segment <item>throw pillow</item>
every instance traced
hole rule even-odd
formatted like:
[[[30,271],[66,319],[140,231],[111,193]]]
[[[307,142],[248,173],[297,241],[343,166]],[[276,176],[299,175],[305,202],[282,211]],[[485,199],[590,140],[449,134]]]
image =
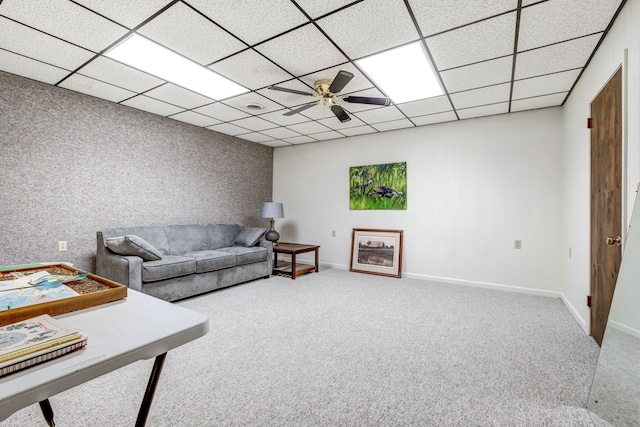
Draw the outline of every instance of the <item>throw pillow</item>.
[[[256,243],[262,236],[266,232],[266,228],[245,228],[237,235],[232,243],[232,246],[241,246],[250,247],[255,245]]]
[[[121,255],[133,255],[138,256],[147,261],[160,260],[162,257],[161,253],[151,244],[142,238],[135,235],[127,235],[105,239],[106,246],[112,251]]]

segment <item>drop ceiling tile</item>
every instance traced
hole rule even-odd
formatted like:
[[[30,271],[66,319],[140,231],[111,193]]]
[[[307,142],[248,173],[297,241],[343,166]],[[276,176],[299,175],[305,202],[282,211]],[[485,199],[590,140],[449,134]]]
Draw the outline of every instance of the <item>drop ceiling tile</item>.
[[[453,104],[456,109],[461,109],[502,102],[507,102],[509,99],[511,87],[511,83],[507,83],[498,85],[472,90],[451,94],[451,99]]]
[[[78,71],[80,74],[136,92],[144,92],[165,83],[165,81],[105,57],[98,57]]]
[[[152,113],[163,116],[167,116],[178,113],[185,109],[142,95],[138,95],[138,96],[128,99],[122,102],[121,105],[124,105]]]
[[[524,52],[517,54],[515,78],[517,80],[525,78],[583,67],[591,54],[601,36],[600,34],[594,35],[574,40]]]
[[[354,2],[352,0],[325,0],[321,1],[313,0],[297,0],[297,2],[311,18],[317,18],[347,5]]]
[[[355,76],[343,89],[340,94],[342,95],[364,90],[374,87],[373,85],[365,75],[359,71],[360,70],[350,63],[346,63],[334,67],[300,77],[302,81],[312,87],[315,87],[315,83],[319,80],[325,79],[329,79],[333,80],[340,70],[343,70],[351,73]]]
[[[278,126],[260,118],[253,116],[255,117],[250,117],[238,120],[233,122],[232,124],[254,131],[259,131],[267,129],[272,129]]]
[[[334,131],[329,131],[331,132],[326,132],[314,134],[312,135],[314,139],[319,140],[327,140],[340,138],[344,138],[344,135],[343,135],[338,132]]]
[[[2,4],[2,15],[70,42],[96,52],[101,51],[127,33],[127,29],[108,20],[72,2],[65,0],[51,0],[44,2],[36,0],[4,0]]]
[[[119,102],[136,95],[136,93],[90,78],[76,74],[75,74],[62,82],[59,86],[71,90],[115,102]]]
[[[282,105],[289,107],[298,106],[316,100],[317,98],[313,96],[308,96],[285,92],[265,88],[257,91],[260,94]],[[274,85],[276,86],[284,88],[297,90],[311,94],[314,94],[314,90],[296,79],[281,83]]]
[[[56,83],[70,73],[66,70],[19,55],[6,51],[0,49],[0,70],[21,76],[51,84]]]
[[[435,36],[427,39],[427,44],[434,59],[435,66],[440,70],[447,69],[512,54],[514,47],[516,12],[507,14]]]
[[[344,63],[348,61],[315,26],[310,24],[278,37],[256,47],[257,50],[285,69],[296,75],[304,75],[325,68],[329,65]]]
[[[315,21],[339,47],[352,59],[360,58],[384,50],[419,39],[419,36],[403,0],[368,0],[349,7],[339,12]]]
[[[578,77],[580,73],[580,69],[573,70],[521,80],[514,81],[513,95],[513,99],[525,98],[561,92],[568,92],[571,88]]]
[[[183,3],[178,2],[156,18],[139,29],[138,32],[200,64],[206,65],[246,48],[246,45],[235,38]]]
[[[283,127],[279,127],[279,128],[263,130],[261,133],[270,136],[274,138],[280,139],[291,138],[300,136],[299,133]]]
[[[408,119],[402,119],[398,120],[374,124],[373,127],[380,131],[386,131],[399,129],[406,128],[414,127],[414,124]]]
[[[211,65],[209,68],[241,85],[251,89],[259,89],[277,82],[281,82],[286,80],[291,79],[291,75],[274,64],[252,49],[249,49]]]
[[[291,110],[285,108],[284,110],[280,110],[263,114],[258,117],[260,117],[271,122],[284,126],[304,122],[310,120],[306,116],[299,114],[295,114],[291,116],[284,116],[284,112],[285,113]]]
[[[517,0],[468,0],[461,2],[458,0],[443,0],[433,1],[411,0],[410,5],[423,34],[426,37],[430,35],[461,26],[511,10],[515,10],[517,6]]]
[[[282,106],[256,93],[251,92],[224,100],[224,103],[230,106],[250,114],[261,114],[282,109]],[[253,110],[246,107],[250,104],[259,104],[264,107],[262,110]]]
[[[100,14],[115,21],[120,24],[130,29],[142,23],[147,18],[151,16],[172,1],[170,0],[135,0],[135,7],[131,7],[131,0],[75,0],[75,1]]]
[[[462,119],[501,114],[508,112],[508,103],[499,103],[501,104],[496,104],[484,106],[458,110],[458,116]]]
[[[361,126],[352,128],[342,129],[343,130],[339,131],[347,136],[353,136],[365,134],[376,133],[376,129],[372,128],[371,126],[365,125],[366,126]]]
[[[254,142],[261,143],[274,140],[274,138],[267,136],[257,132],[252,132],[254,133],[250,133],[237,136],[237,138],[239,138]]]
[[[417,126],[421,126],[439,123],[453,121],[458,120],[458,119],[454,111],[449,111],[447,112],[437,113],[423,116],[413,117],[411,119],[415,124]]]
[[[271,140],[273,141],[269,141],[260,143],[262,145],[269,146],[274,148],[281,147],[291,146],[293,144],[284,141],[282,140]]]
[[[170,83],[164,85],[146,92],[145,95],[186,109],[191,109],[211,103],[215,102],[215,101],[207,97],[200,95],[178,86]]]
[[[562,1],[547,1],[522,9],[518,42],[518,52],[602,31],[606,29],[612,17],[620,4],[620,0],[564,0]]]
[[[311,122],[307,122],[286,126],[290,129],[296,132],[307,135],[329,131],[330,129],[323,125],[313,121],[309,121]]]
[[[366,123],[370,124],[383,122],[388,121],[399,120],[406,117],[396,108],[392,106],[388,107],[384,107],[372,110],[369,110],[356,113],[357,117]]]
[[[211,126],[220,123],[220,121],[207,116],[190,111],[186,111],[170,116],[170,118],[198,126],[203,127]]]
[[[93,53],[89,51],[53,37],[48,36],[40,32],[0,16],[0,48],[40,61],[72,71],[93,57]]]
[[[196,108],[193,111],[212,117],[221,121],[231,121],[251,116],[247,113],[246,113],[235,108],[231,107],[219,102]]]
[[[225,29],[238,37],[247,44],[251,45],[282,33],[306,22],[306,18],[290,0],[272,0],[268,1],[258,0],[245,0],[241,1],[231,0],[188,0],[190,4]]]
[[[550,107],[562,105],[566,97],[568,92],[564,92],[566,93],[561,93],[518,100],[512,101],[511,108],[511,112]]]
[[[222,123],[222,124],[206,127],[209,129],[221,133],[233,136],[235,136],[248,133],[247,129],[243,128],[227,123]]]
[[[442,96],[435,97],[409,102],[395,105],[409,117],[419,116],[452,110],[452,107],[447,96]]]
[[[441,76],[448,92],[456,92],[491,85],[508,82],[511,78],[512,68],[512,56],[462,67],[442,72]]]
[[[308,136],[298,136],[298,137],[283,139],[283,141],[284,141],[291,144],[300,144],[314,142],[318,141]]]

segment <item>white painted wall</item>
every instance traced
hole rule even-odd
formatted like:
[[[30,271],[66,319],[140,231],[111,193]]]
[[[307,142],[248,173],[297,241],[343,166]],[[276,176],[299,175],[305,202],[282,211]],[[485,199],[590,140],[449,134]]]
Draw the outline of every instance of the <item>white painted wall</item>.
[[[562,108],[548,109],[474,119],[291,147],[277,148],[274,153],[274,200],[284,202],[285,218],[275,223],[282,236],[280,240],[321,245],[320,262],[340,268],[348,268],[350,260],[351,229],[359,228],[403,229],[404,233],[403,273],[407,277],[439,278],[458,283],[469,283],[482,286],[506,286],[549,295],[559,295],[563,248],[558,244],[562,217]],[[349,209],[349,166],[407,161],[408,176],[407,193],[408,207],[406,211],[358,211]],[[522,239],[522,250],[514,249],[514,239]]]
[[[626,112],[623,134],[625,139],[625,175],[623,179],[624,223],[629,222],[640,177],[640,7],[639,0],[628,0],[612,28],[583,74],[564,107],[563,139],[564,143],[563,166],[564,199],[563,212],[563,284],[561,290],[568,305],[585,331],[589,331],[589,310],[586,304],[586,297],[590,291],[590,133],[586,126],[587,119],[590,115],[590,103],[619,67],[625,63],[625,49],[628,53],[626,65],[623,69],[623,86],[626,85],[626,97],[623,108]],[[568,256],[570,246],[572,257]]]

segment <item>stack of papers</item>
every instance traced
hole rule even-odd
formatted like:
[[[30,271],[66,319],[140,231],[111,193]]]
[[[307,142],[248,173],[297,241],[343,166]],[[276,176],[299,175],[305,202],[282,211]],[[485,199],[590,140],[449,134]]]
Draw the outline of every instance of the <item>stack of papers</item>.
[[[79,330],[67,328],[62,322],[48,315],[43,315],[0,327],[0,377],[61,356],[84,347],[87,343],[87,339]]]

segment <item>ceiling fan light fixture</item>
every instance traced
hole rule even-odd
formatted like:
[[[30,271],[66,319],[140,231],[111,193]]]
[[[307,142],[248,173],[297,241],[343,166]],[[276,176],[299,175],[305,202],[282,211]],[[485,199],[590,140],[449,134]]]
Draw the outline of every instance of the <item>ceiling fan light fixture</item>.
[[[421,42],[416,42],[354,61],[396,104],[442,95],[444,92],[423,47]]]
[[[109,50],[104,55],[112,59],[197,93],[218,101],[248,92],[247,89],[205,67],[174,52],[144,37],[135,33]]]

